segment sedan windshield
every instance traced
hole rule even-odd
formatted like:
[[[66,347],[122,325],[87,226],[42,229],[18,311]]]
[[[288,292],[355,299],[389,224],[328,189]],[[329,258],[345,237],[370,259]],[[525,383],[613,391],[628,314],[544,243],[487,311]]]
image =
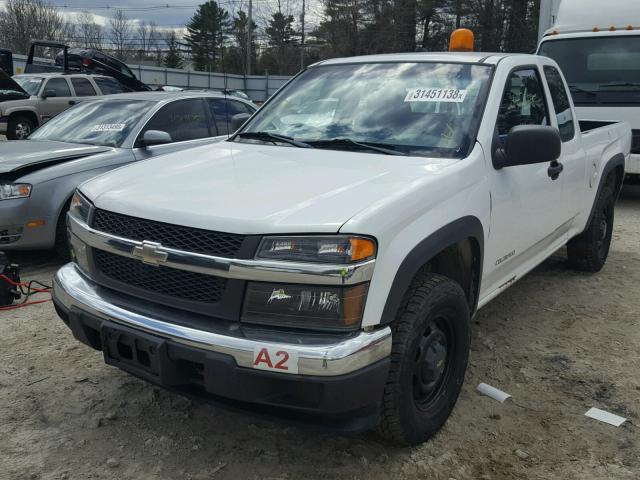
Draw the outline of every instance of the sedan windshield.
[[[357,150],[366,153],[378,153],[383,149],[401,154],[450,157],[462,157],[474,140],[481,109],[485,99],[492,67],[488,66],[454,63],[359,63],[313,67],[304,72],[289,84],[252,119],[234,141],[279,143],[267,138],[265,134],[277,135],[303,142],[314,148]],[[249,133],[261,132],[263,139]]]
[[[575,105],[610,104],[640,104],[640,36],[603,36],[601,37],[549,40],[541,44],[539,53],[555,60],[559,65],[570,87]]]
[[[120,147],[123,142],[149,110],[156,102],[124,99],[85,102],[60,114],[45,124],[30,136],[30,140],[46,140],[114,147]]]
[[[40,77],[24,76],[14,76],[13,78],[15,82],[19,84],[29,95],[34,96],[38,94],[41,85],[44,79]]]

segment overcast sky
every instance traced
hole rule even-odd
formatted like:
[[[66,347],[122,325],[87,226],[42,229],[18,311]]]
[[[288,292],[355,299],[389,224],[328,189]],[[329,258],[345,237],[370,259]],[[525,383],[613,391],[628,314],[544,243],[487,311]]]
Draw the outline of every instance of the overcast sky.
[[[114,4],[106,0],[47,0],[51,4],[60,9],[69,19],[73,19],[74,15],[84,10],[88,11],[95,15],[98,23],[106,24],[109,18],[117,8],[121,8],[130,19],[136,20],[155,21],[160,27],[171,28],[179,28],[184,26],[190,19],[196,10],[199,3],[205,0],[171,0],[163,2],[159,0],[135,0],[137,1],[115,0]],[[253,0],[253,14],[258,24],[262,24],[278,7],[278,0]],[[301,12],[302,0],[281,0],[280,2],[283,13],[293,15],[298,20]],[[219,0],[219,5],[227,10],[232,14],[241,9],[247,12],[248,0]],[[307,0],[307,30],[317,15],[319,7],[319,0]],[[4,3],[5,0],[0,0],[0,5]]]

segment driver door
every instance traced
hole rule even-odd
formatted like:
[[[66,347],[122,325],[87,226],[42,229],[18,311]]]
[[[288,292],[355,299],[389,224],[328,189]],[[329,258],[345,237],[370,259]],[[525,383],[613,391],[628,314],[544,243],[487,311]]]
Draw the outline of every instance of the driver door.
[[[491,222],[485,262],[484,291],[490,293],[505,288],[515,280],[514,271],[525,268],[529,264],[533,266],[540,256],[563,241],[563,209],[561,204],[562,179],[553,180],[548,174],[549,162],[535,164],[514,166],[490,170],[491,194]],[[527,66],[513,71],[508,75],[495,125],[499,140],[503,144],[512,128],[519,125],[549,125],[549,109],[539,70],[536,66]]]
[[[72,96],[72,92],[67,78],[55,77],[47,80],[41,93],[40,108],[40,114],[43,123],[49,120],[58,114],[75,104],[76,98]]]
[[[135,159],[143,159],[155,156],[162,155],[188,148],[215,142],[211,130],[208,116],[203,99],[197,98],[173,101],[159,109],[151,118],[140,132],[134,148]],[[165,144],[143,147],[140,141],[147,130],[157,130],[169,133],[173,142]]]

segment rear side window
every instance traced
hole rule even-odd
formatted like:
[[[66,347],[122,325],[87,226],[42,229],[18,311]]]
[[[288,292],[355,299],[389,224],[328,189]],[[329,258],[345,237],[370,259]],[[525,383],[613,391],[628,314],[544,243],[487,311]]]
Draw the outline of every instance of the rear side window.
[[[71,92],[68,84],[65,78],[54,78],[49,80],[45,87],[45,94],[50,96],[61,97],[71,97]]]
[[[512,128],[519,125],[548,125],[548,114],[541,82],[536,69],[528,68],[512,72],[507,82],[501,103],[497,123],[499,135],[507,135]]]
[[[84,78],[72,78],[71,80],[76,96],[81,97],[92,96],[96,96],[96,92],[94,88],[88,80]]]
[[[217,129],[218,135],[227,135],[231,133],[231,120],[235,114],[244,113],[253,114],[255,111],[245,104],[244,103],[232,100],[218,99],[208,99],[211,114]]]
[[[186,100],[175,101],[161,108],[151,119],[145,127],[141,135],[148,130],[157,130],[164,131],[170,134],[173,142],[177,142],[210,137],[208,118],[201,99],[190,99]]]
[[[115,80],[111,78],[105,77],[95,77],[94,80],[104,95],[123,93],[125,91],[120,84]]]
[[[544,66],[544,72],[549,88],[556,115],[561,141],[566,142],[572,140],[575,134],[575,126],[568,95],[564,83],[560,74],[557,69],[551,66]]]

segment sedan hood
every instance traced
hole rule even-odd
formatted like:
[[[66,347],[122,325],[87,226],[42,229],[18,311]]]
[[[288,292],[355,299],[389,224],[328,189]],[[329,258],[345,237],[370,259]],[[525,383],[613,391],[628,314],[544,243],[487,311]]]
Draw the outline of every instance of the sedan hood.
[[[246,234],[289,233],[311,232],[318,233],[335,233],[350,218],[379,200],[405,188],[419,178],[429,177],[456,161],[449,159],[434,159],[314,149],[305,149],[258,144],[223,142],[218,144],[196,148],[137,163],[98,177],[82,185],[80,190],[99,208],[142,218],[212,230]]]
[[[0,143],[0,173],[14,172],[25,168],[50,166],[54,164],[72,160],[106,151],[111,147],[96,146],[50,141],[34,141],[28,140],[26,141],[9,141]]]

